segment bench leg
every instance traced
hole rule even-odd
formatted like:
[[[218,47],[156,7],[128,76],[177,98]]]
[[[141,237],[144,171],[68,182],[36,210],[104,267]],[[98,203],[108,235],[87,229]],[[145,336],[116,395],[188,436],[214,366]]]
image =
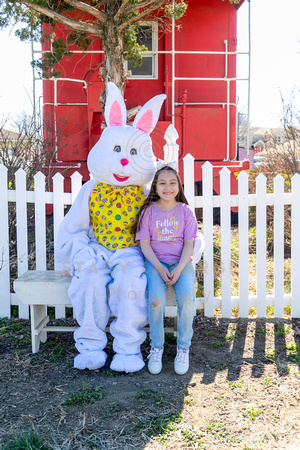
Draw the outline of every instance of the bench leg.
[[[47,305],[30,305],[31,315],[31,326],[32,348],[32,353],[35,353],[39,351],[40,342],[47,342],[47,333],[44,328],[49,320],[49,318],[47,315]]]

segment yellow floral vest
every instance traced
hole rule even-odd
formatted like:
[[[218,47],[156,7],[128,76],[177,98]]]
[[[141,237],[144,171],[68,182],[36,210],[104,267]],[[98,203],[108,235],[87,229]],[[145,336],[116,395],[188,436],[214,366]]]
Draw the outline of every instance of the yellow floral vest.
[[[89,212],[96,240],[102,245],[110,250],[114,250],[138,245],[135,241],[135,237],[131,230],[133,224],[140,209],[146,198],[143,192],[142,187],[138,186],[128,186],[120,188],[110,185],[104,183],[98,182],[93,189],[89,203]]]

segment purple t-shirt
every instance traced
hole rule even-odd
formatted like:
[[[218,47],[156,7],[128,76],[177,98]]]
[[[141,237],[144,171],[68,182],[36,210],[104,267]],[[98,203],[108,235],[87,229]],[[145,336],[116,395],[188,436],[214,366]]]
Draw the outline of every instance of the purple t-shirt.
[[[191,208],[187,205],[183,203],[178,203],[175,209],[170,211],[161,211],[155,202],[147,208],[143,217],[140,229],[136,234],[136,241],[148,240],[157,258],[162,261],[169,263],[179,262],[185,241],[197,237],[197,221]]]

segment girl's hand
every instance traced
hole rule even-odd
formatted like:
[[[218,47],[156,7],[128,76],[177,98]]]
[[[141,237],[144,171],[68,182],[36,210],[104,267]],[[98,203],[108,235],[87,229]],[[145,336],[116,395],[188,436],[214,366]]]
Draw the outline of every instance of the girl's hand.
[[[166,284],[171,285],[172,285],[176,283],[179,278],[182,271],[177,265],[172,271],[171,274],[171,278],[169,282],[169,283]]]
[[[157,269],[162,279],[166,284],[170,284],[171,278],[172,278],[171,274],[167,268],[163,265],[162,265]]]

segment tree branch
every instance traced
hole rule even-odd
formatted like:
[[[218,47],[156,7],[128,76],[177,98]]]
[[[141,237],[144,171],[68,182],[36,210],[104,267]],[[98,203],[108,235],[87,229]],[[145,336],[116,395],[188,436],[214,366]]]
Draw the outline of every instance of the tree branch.
[[[94,7],[78,0],[64,0],[64,2],[72,6],[77,9],[92,15],[101,22],[104,23],[107,19],[106,14],[100,11]]]
[[[20,3],[25,5],[30,9],[34,10],[64,25],[77,31],[83,31],[96,36],[100,36],[100,29],[96,26],[86,23],[77,21],[68,17],[62,15],[48,8],[43,7],[32,3],[26,0],[19,0]]]
[[[151,1],[147,2],[149,4],[152,3],[152,7],[149,8],[141,12],[137,15],[133,17],[129,20],[128,21],[123,23],[118,27],[118,31],[121,32],[128,26],[133,23],[140,20],[147,15],[153,11],[158,9],[164,2],[164,0],[162,0],[157,1],[157,0]],[[145,3],[147,3],[146,2],[142,2]]]
[[[128,5],[128,7],[126,9],[126,13],[129,13],[138,9],[146,7],[152,5],[153,3],[157,3],[157,0],[144,0],[137,4],[136,3],[134,4]]]
[[[119,9],[114,18],[115,23],[117,23],[120,17],[126,8],[127,4],[128,6],[129,0],[123,0],[122,4]]]

